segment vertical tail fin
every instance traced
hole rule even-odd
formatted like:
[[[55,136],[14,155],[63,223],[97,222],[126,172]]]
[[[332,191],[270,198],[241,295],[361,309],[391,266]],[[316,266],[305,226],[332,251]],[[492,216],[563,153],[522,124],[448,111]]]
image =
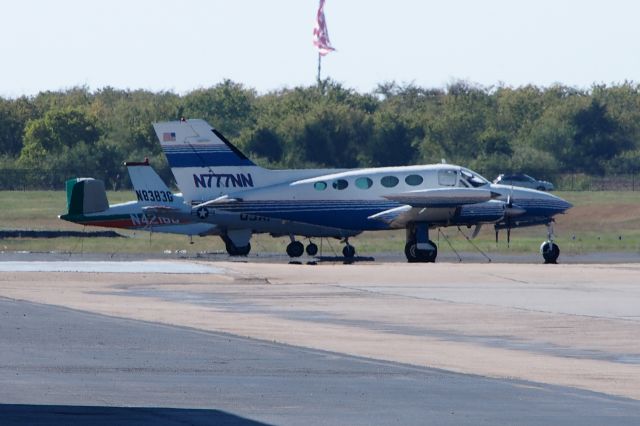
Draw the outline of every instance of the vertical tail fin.
[[[258,167],[234,146],[220,133],[203,120],[197,119],[176,121],[152,124],[156,132],[171,168],[194,167]]]
[[[175,197],[171,191],[147,161],[143,162],[125,162],[138,202],[142,205],[153,205],[178,206],[182,204],[182,200]]]
[[[109,206],[103,181],[90,178],[75,178],[66,181],[67,203],[68,215],[77,215],[101,212],[107,210]]]
[[[154,123],[154,128],[176,180],[178,186],[182,192],[187,202],[204,201],[212,199],[231,191],[240,191],[246,188],[253,188],[259,180],[264,185],[267,181],[266,176],[269,171],[258,166],[235,147],[220,133],[203,120],[197,119],[177,121]]]

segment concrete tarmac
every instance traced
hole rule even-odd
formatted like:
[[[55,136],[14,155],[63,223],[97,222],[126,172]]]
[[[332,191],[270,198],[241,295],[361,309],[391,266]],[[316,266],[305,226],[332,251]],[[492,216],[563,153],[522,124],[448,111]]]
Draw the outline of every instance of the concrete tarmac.
[[[61,411],[72,418],[95,412],[98,418],[139,419],[160,418],[168,424],[183,416],[198,424],[201,415],[231,422],[339,424],[497,424],[639,424],[640,401],[640,290],[637,281],[640,265],[431,264],[294,265],[246,262],[200,262],[171,260],[156,265],[152,262],[108,262],[100,268],[135,272],[46,272],[26,272],[23,266],[0,261],[1,333],[0,372],[2,380],[0,418],[43,418]],[[52,265],[52,271],[69,270],[70,265]],[[154,273],[155,267],[182,273]]]
[[[572,389],[513,380],[499,380],[378,361],[242,338],[230,335],[114,318],[62,308],[4,299],[0,299],[0,326],[2,341],[0,356],[0,417],[2,425],[43,424],[81,424],[104,425],[253,424],[306,425],[335,424],[367,425],[374,424],[426,424],[449,425],[508,424],[531,425],[562,424],[598,425],[603,424],[638,424],[640,420],[640,402]]]

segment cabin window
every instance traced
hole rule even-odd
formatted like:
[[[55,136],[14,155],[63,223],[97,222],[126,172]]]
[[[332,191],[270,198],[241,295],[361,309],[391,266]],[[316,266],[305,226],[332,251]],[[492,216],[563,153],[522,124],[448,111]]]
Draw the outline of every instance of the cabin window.
[[[399,184],[399,180],[397,177],[393,176],[386,176],[381,179],[381,184],[385,187],[389,188],[394,187]]]
[[[408,175],[405,179],[406,184],[413,186],[416,186],[422,184],[423,180],[423,176],[412,174],[414,175]]]
[[[455,186],[457,182],[457,171],[449,169],[450,170],[438,170],[438,181],[439,185],[444,186]]]
[[[325,182],[319,181],[314,184],[314,188],[319,191],[322,191],[326,189],[327,188],[327,184]]]
[[[336,179],[332,184],[333,188],[338,190],[342,190],[346,188],[347,188],[348,184],[347,180],[343,179]]]
[[[465,182],[473,187],[478,187],[483,186],[489,183],[486,179],[479,175],[466,169],[461,169],[461,177]]]
[[[355,184],[358,188],[362,189],[366,189],[370,188],[373,184],[373,180],[368,177],[360,177],[355,180]]]

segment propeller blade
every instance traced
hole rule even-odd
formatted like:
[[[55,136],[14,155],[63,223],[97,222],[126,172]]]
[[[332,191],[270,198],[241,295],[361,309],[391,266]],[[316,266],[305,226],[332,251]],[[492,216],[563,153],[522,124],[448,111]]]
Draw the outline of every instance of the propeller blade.
[[[475,227],[474,231],[471,236],[471,239],[475,239],[478,235],[482,227],[482,224],[477,224]]]

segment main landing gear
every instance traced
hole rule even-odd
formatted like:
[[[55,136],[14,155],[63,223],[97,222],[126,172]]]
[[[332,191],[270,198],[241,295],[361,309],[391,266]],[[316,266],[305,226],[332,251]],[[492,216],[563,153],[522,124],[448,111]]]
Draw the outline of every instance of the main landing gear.
[[[428,223],[415,223],[409,225],[406,229],[406,237],[405,254],[409,263],[415,263],[420,262],[425,263],[429,262],[434,263],[437,257],[437,247],[433,241],[429,240],[428,229]]]
[[[286,246],[286,251],[289,256],[294,258],[302,256],[304,252],[304,246],[302,242],[294,240],[293,240]]]
[[[314,243],[310,241],[305,250],[304,246],[302,242],[295,240],[293,236],[291,236],[291,242],[287,245],[286,250],[287,253],[290,257],[295,258],[302,256],[306,250],[306,254],[310,256],[315,256],[318,252],[318,246]]]
[[[307,255],[312,257],[317,255],[319,250],[317,245],[310,241],[306,248],[304,246],[302,242],[295,240],[293,236],[290,236],[291,242],[287,245],[286,250],[287,253],[290,257],[295,258],[300,257],[306,252]],[[347,259],[354,259],[356,251],[355,247],[348,243],[348,239],[345,239],[345,246],[342,251],[343,256]]]
[[[222,239],[225,244],[225,248],[227,252],[230,256],[247,256],[251,250],[251,245],[249,241],[251,237],[251,233],[244,230],[232,230],[221,236]]]
[[[547,224],[548,235],[548,239],[541,244],[540,248],[540,252],[544,258],[545,264],[556,264],[559,256],[560,252],[559,246],[554,242],[554,234],[553,223],[552,221]]]
[[[225,241],[225,246],[227,253],[231,256],[247,256],[252,248],[250,242],[243,246],[236,246],[231,240],[227,239]]]
[[[342,251],[343,256],[347,259],[353,259],[355,256],[356,251],[354,246],[350,245],[350,244],[346,238],[345,240],[345,245]]]

